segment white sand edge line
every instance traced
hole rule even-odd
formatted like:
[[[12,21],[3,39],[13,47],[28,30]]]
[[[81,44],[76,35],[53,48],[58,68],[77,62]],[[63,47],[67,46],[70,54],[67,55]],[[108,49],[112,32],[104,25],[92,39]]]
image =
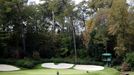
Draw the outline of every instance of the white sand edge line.
[[[104,69],[104,67],[103,66],[93,65],[75,65],[73,68],[77,70],[82,70],[89,71],[93,72],[91,71],[99,71]]]
[[[57,64],[51,63],[43,63],[41,66],[45,68],[49,68],[58,69],[66,69],[71,68],[75,65],[74,64],[62,63]]]
[[[0,64],[0,71],[13,71],[20,70],[20,68],[10,65],[4,64]]]

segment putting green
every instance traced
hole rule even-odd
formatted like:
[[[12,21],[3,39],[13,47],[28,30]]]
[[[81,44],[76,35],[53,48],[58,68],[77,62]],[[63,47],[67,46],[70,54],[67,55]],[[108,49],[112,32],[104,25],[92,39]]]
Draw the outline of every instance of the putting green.
[[[116,70],[111,68],[107,68],[101,71],[91,72],[87,73],[86,71],[77,70],[71,69],[58,69],[60,70],[56,69],[39,69],[25,70],[16,71],[8,72],[0,72],[0,75],[56,75],[57,73],[57,71],[59,71],[59,75],[119,75],[119,72]]]

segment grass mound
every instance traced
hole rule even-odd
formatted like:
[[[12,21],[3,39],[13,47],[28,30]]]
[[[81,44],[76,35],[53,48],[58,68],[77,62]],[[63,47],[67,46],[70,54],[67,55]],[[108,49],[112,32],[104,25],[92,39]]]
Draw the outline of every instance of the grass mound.
[[[60,75],[119,75],[119,72],[116,70],[112,68],[105,68],[104,70],[100,71],[92,72],[88,72],[88,73],[85,71],[80,70],[68,69],[37,69],[27,70],[23,70],[11,72],[0,72],[0,75],[56,75],[57,74],[57,70],[58,71]]]

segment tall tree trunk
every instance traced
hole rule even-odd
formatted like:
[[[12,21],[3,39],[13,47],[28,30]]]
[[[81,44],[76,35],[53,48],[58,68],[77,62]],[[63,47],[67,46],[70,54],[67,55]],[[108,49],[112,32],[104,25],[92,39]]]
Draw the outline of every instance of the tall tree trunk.
[[[53,21],[52,28],[52,34],[56,33],[55,32],[55,15],[53,10],[52,13],[52,23]]]
[[[26,55],[26,48],[25,37],[25,33],[23,23],[22,25],[22,42],[24,55]]]
[[[77,54],[76,43],[76,39],[75,28],[73,23],[73,19],[74,18],[70,17],[72,29],[73,39],[73,43],[75,55],[75,63],[77,63]]]
[[[24,23],[22,15],[19,15],[19,20],[21,27],[21,32],[20,32],[22,40],[22,45],[24,56],[26,55],[26,47],[25,44],[26,46],[25,41],[25,33],[24,26],[23,21]],[[16,5],[18,9],[18,13],[22,14],[22,9],[21,9],[19,4],[17,3]]]

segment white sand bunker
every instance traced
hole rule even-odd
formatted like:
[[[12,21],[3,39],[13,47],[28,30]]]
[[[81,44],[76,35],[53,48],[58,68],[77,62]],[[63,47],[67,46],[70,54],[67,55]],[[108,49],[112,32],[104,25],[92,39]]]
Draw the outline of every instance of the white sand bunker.
[[[92,71],[96,71],[103,70],[105,68],[101,66],[91,65],[76,65],[74,68],[74,69],[79,70]]]
[[[21,69],[14,66],[2,64],[0,64],[0,71],[12,71],[19,70]]]
[[[57,64],[51,63],[45,63],[40,66],[47,68],[60,69],[66,69],[70,68],[74,66],[74,64],[62,63]]]

